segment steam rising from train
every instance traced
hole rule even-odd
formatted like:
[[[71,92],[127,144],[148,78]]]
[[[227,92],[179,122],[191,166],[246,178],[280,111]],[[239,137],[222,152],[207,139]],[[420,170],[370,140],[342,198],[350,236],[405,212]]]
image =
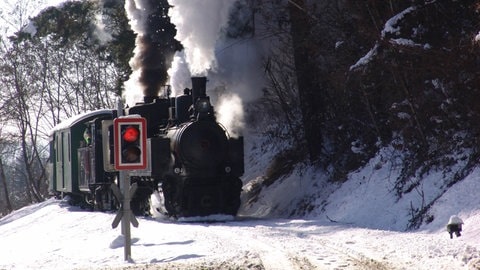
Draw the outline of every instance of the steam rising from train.
[[[176,26],[177,30],[177,34],[176,38],[181,41],[184,47],[183,51],[175,55],[172,67],[169,71],[170,79],[174,92],[180,91],[188,85],[188,81],[191,76],[207,76],[214,81],[211,83],[220,92],[216,99],[216,104],[218,115],[218,121],[224,125],[232,136],[239,136],[243,128],[243,101],[235,91],[231,84],[232,80],[227,83],[223,80],[219,80],[223,75],[218,72],[221,69],[225,70],[225,68],[219,65],[217,58],[217,49],[221,44],[221,29],[226,26],[228,22],[230,10],[235,2],[235,0],[211,0],[199,1],[177,0],[169,0],[173,7],[168,11],[172,21]]]
[[[233,41],[225,38],[222,34],[229,21],[230,12],[237,0],[204,0],[200,1],[182,0],[169,0],[170,8],[168,14],[177,31],[176,39],[182,43],[184,49],[173,55],[165,56],[152,45],[152,40],[148,38],[157,30],[153,18],[160,16],[166,16],[165,10],[154,10],[156,0],[127,0],[125,6],[132,28],[137,35],[135,54],[131,61],[133,73],[129,81],[125,83],[125,98],[130,107],[137,102],[143,101],[143,96],[155,96],[158,92],[161,85],[168,84],[172,86],[172,96],[182,95],[184,89],[190,87],[190,77],[207,76],[209,80],[209,93],[216,108],[218,121],[223,124],[232,136],[237,136],[242,132],[244,120],[244,103],[257,99],[261,94],[261,88],[263,84],[258,44],[253,39],[246,42],[237,43],[233,46],[226,44]],[[143,93],[138,91],[139,85],[143,89]]]
[[[204,76],[209,71],[214,71],[218,68],[215,53],[215,48],[220,35],[220,30],[227,24],[230,9],[236,0],[208,0],[200,1],[178,0],[168,0],[173,7],[168,11],[172,21],[176,26],[177,30],[177,34],[176,38],[181,41],[184,47],[184,55],[192,76]],[[176,61],[180,60],[177,56]]]

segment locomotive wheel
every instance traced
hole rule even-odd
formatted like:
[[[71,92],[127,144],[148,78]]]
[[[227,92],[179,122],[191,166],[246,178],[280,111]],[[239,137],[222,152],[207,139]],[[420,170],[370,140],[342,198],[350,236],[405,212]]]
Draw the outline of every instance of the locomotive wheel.
[[[176,188],[172,180],[168,179],[167,179],[162,182],[162,188],[164,199],[165,208],[169,216],[177,216],[179,208],[179,207],[175,200],[176,194],[175,196],[176,190]]]
[[[162,183],[162,188],[165,201],[165,208],[170,216],[180,217],[207,216],[217,214],[236,215],[241,204],[240,196],[242,185],[241,179],[235,178],[229,178],[216,181],[209,179],[190,178],[188,179],[174,178]]]
[[[241,200],[240,198],[243,182],[238,178],[232,180],[233,183],[230,183],[225,189],[225,193],[228,194],[225,206],[225,213],[228,214],[235,216],[236,215],[241,204]]]

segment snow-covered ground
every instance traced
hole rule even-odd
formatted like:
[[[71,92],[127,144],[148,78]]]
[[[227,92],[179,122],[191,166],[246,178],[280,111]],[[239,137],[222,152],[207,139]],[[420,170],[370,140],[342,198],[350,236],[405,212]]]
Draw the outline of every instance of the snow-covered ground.
[[[116,213],[89,212],[70,206],[64,202],[52,199],[20,209],[0,219],[0,269],[226,269],[462,269],[480,269],[480,169],[472,170],[466,178],[448,189],[428,211],[434,220],[414,231],[405,231],[409,216],[409,206],[422,198],[428,200],[438,192],[435,182],[441,177],[433,172],[424,179],[420,190],[406,194],[400,199],[395,199],[392,189],[397,172],[388,162],[382,161],[379,155],[363,168],[349,175],[349,180],[341,184],[325,183],[322,172],[301,164],[289,175],[264,188],[254,203],[247,203],[247,196],[243,196],[243,204],[238,219],[219,222],[185,222],[139,218],[139,228],[132,228],[132,262],[124,261],[123,241],[119,228],[110,228]],[[246,182],[254,182],[262,176],[276,150],[273,145],[249,133],[245,149],[246,172],[244,177]],[[451,215],[458,215],[464,222],[462,236],[450,239],[445,227]],[[309,198],[310,207],[316,207],[302,218],[286,219],[289,213],[300,205],[302,198]]]
[[[54,199],[45,202],[20,209],[0,220],[0,269],[195,269],[395,269],[480,269],[480,210],[460,214],[465,222],[463,236],[450,239],[443,225],[412,232],[404,232],[366,228],[350,224],[318,219],[265,219],[250,217],[240,217],[236,220],[210,223],[196,222],[159,221],[151,218],[139,218],[139,228],[132,228],[132,262],[124,262],[123,240],[120,236],[120,229],[111,229],[115,213],[88,212]]]
[[[439,176],[432,172],[424,181],[420,192],[405,194],[402,199],[396,200],[391,191],[396,172],[386,161],[379,166],[380,158],[375,158],[363,168],[349,175],[349,180],[342,184],[335,185],[322,182],[322,173],[315,169],[301,166],[289,175],[264,188],[254,203],[246,203],[246,197],[237,219],[218,222],[182,222],[165,219],[139,218],[139,228],[132,228],[132,262],[124,261],[123,241],[119,228],[110,228],[116,213],[88,212],[72,206],[64,202],[52,199],[20,209],[0,219],[0,269],[224,269],[476,269],[480,268],[480,169],[473,170],[466,178],[448,189],[428,211],[434,220],[414,231],[405,231],[409,216],[409,205],[417,200],[419,196],[428,199],[438,190],[434,183]],[[246,182],[253,182],[261,177],[272,158],[272,148],[261,149],[262,140],[250,133],[246,146]],[[450,239],[445,227],[451,215],[458,215],[464,222],[462,236]],[[302,197],[307,197],[315,208],[302,218],[285,219],[299,205]]]

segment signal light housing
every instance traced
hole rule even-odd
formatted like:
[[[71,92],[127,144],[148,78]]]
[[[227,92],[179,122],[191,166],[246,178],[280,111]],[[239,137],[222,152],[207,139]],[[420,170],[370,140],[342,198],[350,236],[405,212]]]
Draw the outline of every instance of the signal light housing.
[[[147,165],[146,136],[146,122],[145,118],[137,117],[120,117],[113,120],[114,130],[114,152],[115,170],[141,170],[146,169]]]

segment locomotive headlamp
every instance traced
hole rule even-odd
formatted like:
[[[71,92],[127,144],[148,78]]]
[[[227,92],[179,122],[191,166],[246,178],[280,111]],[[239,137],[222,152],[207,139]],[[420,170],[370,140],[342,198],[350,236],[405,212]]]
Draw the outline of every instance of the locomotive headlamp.
[[[198,113],[207,113],[211,110],[211,106],[210,101],[208,97],[203,97],[198,99],[195,105],[195,108]]]

